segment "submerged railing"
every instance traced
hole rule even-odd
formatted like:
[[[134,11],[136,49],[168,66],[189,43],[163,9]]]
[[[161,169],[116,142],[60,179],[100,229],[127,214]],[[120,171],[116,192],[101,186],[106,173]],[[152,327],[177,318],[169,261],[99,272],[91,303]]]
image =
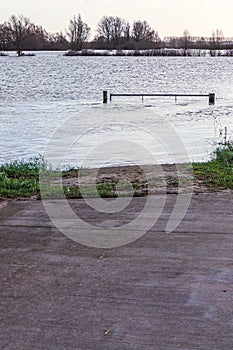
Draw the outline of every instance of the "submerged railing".
[[[215,93],[203,94],[178,94],[180,93],[175,94],[171,94],[159,93],[154,94],[136,93],[138,94],[125,93],[119,94],[121,93],[110,93],[109,96],[110,103],[112,101],[112,97],[125,97],[138,96],[142,98],[142,102],[145,96],[146,97],[175,97],[175,101],[177,101],[177,97],[208,97],[209,99],[209,104],[215,104]],[[103,91],[103,103],[107,103],[108,101],[108,93],[107,91]]]

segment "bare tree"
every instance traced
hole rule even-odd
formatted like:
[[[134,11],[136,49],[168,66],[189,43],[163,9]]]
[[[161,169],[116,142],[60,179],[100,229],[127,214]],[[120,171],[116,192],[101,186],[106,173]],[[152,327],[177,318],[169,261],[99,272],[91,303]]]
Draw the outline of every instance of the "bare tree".
[[[74,16],[70,21],[70,22],[67,34],[69,36],[71,45],[71,50],[82,50],[83,47],[85,43],[88,39],[90,34],[90,29],[88,25],[84,22],[83,21],[80,14],[79,13],[78,17]]]
[[[184,51],[183,55],[186,56],[187,56],[187,51],[189,47],[190,39],[191,41],[191,36],[188,30],[186,28],[183,33],[182,42],[182,44]]]
[[[111,41],[112,37],[111,38],[112,32],[112,25],[113,17],[111,16],[106,16],[102,17],[98,24],[97,29],[97,30],[99,37],[102,37],[105,41],[109,43]]]
[[[132,38],[137,42],[153,42],[155,38],[155,32],[150,26],[146,20],[142,21],[138,20],[133,23],[132,34]]]
[[[130,30],[129,23],[127,22],[123,19],[119,17],[107,16],[103,16],[105,17],[102,17],[98,24],[97,30],[99,37],[103,38],[104,41],[108,43],[112,42],[113,44],[117,46],[122,38],[124,38],[128,31]]]
[[[13,14],[9,20],[9,21],[8,25],[10,29],[12,37],[12,41],[14,42],[17,52],[17,56],[21,56],[22,52],[22,44],[29,30],[30,24],[30,20],[22,15],[16,16],[14,15]]]
[[[124,32],[124,36],[126,40],[126,41],[130,41],[130,26],[129,22],[126,22],[125,25]]]
[[[161,43],[161,40],[159,36],[158,31],[156,31],[154,35],[154,37],[153,41],[155,42],[157,48],[158,47],[159,47]]]
[[[125,30],[127,26],[127,24],[125,20],[119,17],[115,17],[113,21],[112,32],[112,37],[114,44],[118,45],[120,39],[124,37]]]
[[[217,46],[215,47],[218,48],[219,48],[220,43],[223,41],[224,41],[224,36],[222,30],[216,29],[217,30],[212,32],[212,37],[211,37],[213,45]]]
[[[212,32],[212,35],[210,39],[209,38],[210,48],[210,55],[212,56],[216,56],[221,53],[216,50],[219,50],[221,48],[221,44],[224,40],[224,36],[222,31],[218,29],[217,30]]]
[[[3,23],[5,24],[0,24],[0,50],[8,50],[12,49],[12,38],[11,31],[7,23]]]

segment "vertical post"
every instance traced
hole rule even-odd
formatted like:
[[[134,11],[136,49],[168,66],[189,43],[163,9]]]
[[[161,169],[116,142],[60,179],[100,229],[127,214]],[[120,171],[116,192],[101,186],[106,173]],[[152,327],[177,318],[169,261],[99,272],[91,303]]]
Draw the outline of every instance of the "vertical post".
[[[209,96],[209,104],[212,105],[210,104],[215,104],[215,93],[210,93]]]
[[[103,103],[107,103],[108,100],[108,96],[107,91],[103,91]]]

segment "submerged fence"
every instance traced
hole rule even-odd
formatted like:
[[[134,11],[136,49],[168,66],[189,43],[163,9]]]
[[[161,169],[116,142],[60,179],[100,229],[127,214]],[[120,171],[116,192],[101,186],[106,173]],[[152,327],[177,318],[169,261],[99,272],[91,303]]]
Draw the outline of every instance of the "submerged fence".
[[[176,93],[178,94],[171,93],[173,94],[158,93],[154,94],[136,93],[138,94],[125,93],[119,94],[121,93],[110,93],[109,95],[109,99],[111,103],[113,97],[128,97],[137,96],[141,97],[141,98],[143,102],[144,97],[175,97],[175,101],[177,101],[177,98],[180,97],[208,97],[209,102],[210,106],[211,104],[215,104],[215,93],[203,94],[182,94]],[[107,91],[103,91],[103,103],[107,103],[108,101],[108,93]]]

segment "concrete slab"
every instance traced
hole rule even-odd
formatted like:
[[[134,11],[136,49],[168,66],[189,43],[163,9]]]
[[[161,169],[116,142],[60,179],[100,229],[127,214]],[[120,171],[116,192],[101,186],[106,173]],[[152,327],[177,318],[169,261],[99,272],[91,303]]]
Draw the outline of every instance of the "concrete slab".
[[[159,220],[149,232],[133,243],[122,247],[111,249],[97,249],[84,246],[70,240],[54,227],[44,209],[41,201],[13,201],[0,210],[0,280],[0,349],[19,350],[35,349],[114,350],[174,350],[178,349],[191,350],[232,350],[233,345],[233,193],[194,194],[190,206],[183,220],[172,234],[163,233],[176,199],[176,195],[168,195],[165,207]],[[130,219],[142,209],[145,198],[134,198],[131,208],[111,217],[101,216],[87,207],[83,201],[70,201],[71,205],[75,212],[93,224],[100,224],[107,220],[117,220],[120,224]]]

